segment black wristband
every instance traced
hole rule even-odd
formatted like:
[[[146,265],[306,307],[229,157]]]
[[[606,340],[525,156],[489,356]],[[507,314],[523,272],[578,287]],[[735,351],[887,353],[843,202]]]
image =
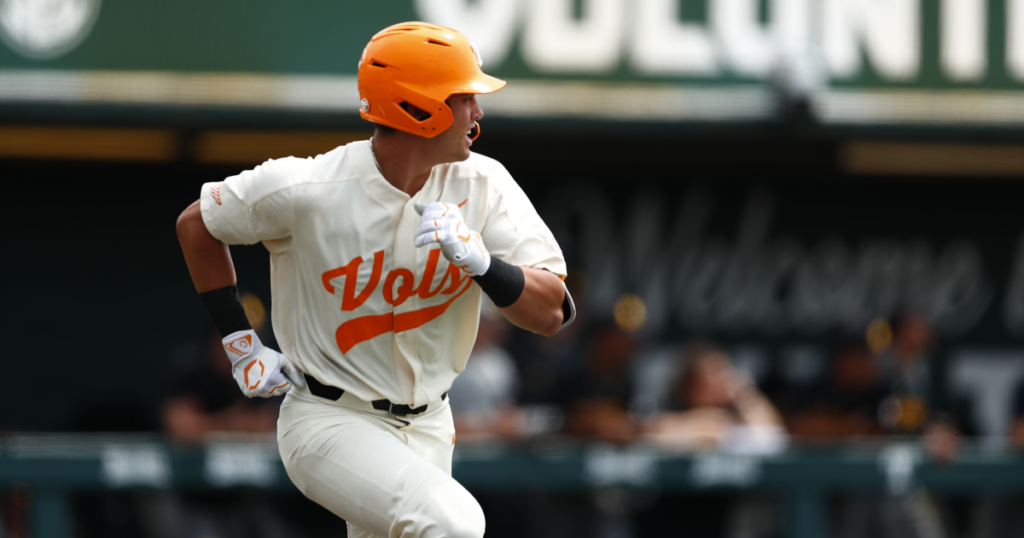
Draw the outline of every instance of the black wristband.
[[[225,337],[235,332],[252,329],[244,310],[236,286],[232,285],[211,291],[199,294],[206,308],[222,336]]]
[[[516,266],[507,263],[492,256],[490,266],[485,274],[473,277],[475,281],[488,296],[497,307],[508,307],[517,301],[525,286],[525,277],[522,269]]]

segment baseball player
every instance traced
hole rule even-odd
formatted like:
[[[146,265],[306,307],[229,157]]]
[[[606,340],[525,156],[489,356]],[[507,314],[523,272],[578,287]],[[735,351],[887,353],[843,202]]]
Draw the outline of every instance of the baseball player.
[[[304,494],[349,522],[349,537],[482,537],[485,521],[479,503],[450,476],[455,432],[446,394],[456,376],[463,370],[476,335],[482,293],[486,293],[506,318],[519,327],[550,336],[572,321],[576,311],[562,280],[567,270],[558,244],[525,195],[500,163],[469,151],[484,114],[474,96],[500,90],[506,82],[482,73],[480,57],[471,42],[456,30],[424,23],[403,23],[385,29],[372,38],[359,61],[358,78],[362,117],[376,124],[374,137],[308,159],[288,158],[270,161],[218,183],[204,184],[199,199],[179,216],[177,231],[194,284],[223,337],[236,381],[245,395],[265,397],[286,393],[278,423],[279,452],[291,479]],[[270,251],[273,298],[273,324],[281,352],[264,347],[249,325],[238,298],[235,274],[227,245],[259,243]]]

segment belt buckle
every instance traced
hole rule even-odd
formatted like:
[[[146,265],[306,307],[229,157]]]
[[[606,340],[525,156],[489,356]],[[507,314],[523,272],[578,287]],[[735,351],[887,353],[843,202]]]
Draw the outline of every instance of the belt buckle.
[[[396,417],[403,417],[418,414],[413,412],[413,408],[405,404],[395,404],[389,401],[388,412],[391,416]],[[405,411],[400,413],[396,411],[396,407],[400,411]]]

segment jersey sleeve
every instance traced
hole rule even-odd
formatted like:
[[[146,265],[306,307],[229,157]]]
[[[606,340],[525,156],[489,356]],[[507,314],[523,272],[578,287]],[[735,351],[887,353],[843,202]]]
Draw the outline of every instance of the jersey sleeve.
[[[563,278],[567,275],[566,265],[562,252],[549,228],[543,221],[526,195],[503,166],[495,162],[495,169],[490,175],[491,198],[487,222],[480,233],[486,247],[491,254],[510,264],[548,270]]]
[[[290,237],[293,218],[292,196],[293,186],[306,175],[311,162],[307,159],[289,158],[270,160],[252,170],[248,170],[217,183],[203,184],[200,197],[200,208],[204,222],[211,235],[226,244],[252,244],[263,241],[282,239]]]

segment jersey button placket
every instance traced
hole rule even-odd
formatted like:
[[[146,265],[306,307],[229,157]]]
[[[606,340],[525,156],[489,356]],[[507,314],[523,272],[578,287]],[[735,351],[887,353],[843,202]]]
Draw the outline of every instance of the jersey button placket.
[[[416,280],[419,276],[416,261],[418,252],[412,241],[419,222],[419,217],[412,208],[412,203],[408,202],[403,208],[393,246],[394,258],[392,264],[394,268],[406,268],[413,276],[412,287],[417,284]],[[392,309],[395,316],[403,312],[409,311],[415,308],[418,297],[414,294],[396,306],[392,304]],[[395,333],[396,338],[403,353],[409,355],[408,343],[411,330]],[[399,285],[397,278],[395,288]],[[411,218],[410,213],[417,218]],[[407,285],[403,281],[402,285]]]

